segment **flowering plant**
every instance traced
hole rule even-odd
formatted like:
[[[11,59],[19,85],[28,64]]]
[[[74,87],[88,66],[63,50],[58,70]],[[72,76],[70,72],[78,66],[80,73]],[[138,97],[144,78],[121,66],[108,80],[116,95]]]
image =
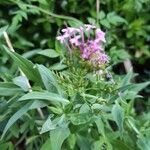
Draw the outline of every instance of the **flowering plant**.
[[[47,51],[51,59],[59,58],[59,65],[62,65],[62,61],[68,66],[65,68],[55,68],[51,66],[49,68],[38,64],[34,64],[15,52],[11,44],[8,36],[6,32],[3,33],[8,47],[3,45],[3,48],[8,55],[14,60],[15,65],[18,65],[21,75],[9,78],[2,78],[4,82],[0,82],[0,91],[1,103],[0,108],[1,116],[0,120],[1,133],[0,149],[7,149],[8,146],[11,150],[14,147],[12,143],[14,142],[16,147],[21,143],[26,143],[26,148],[28,149],[41,148],[41,150],[63,150],[65,149],[76,150],[80,149],[85,150],[99,150],[101,149],[112,150],[116,147],[116,150],[125,149],[125,150],[130,149],[128,145],[130,144],[133,150],[136,144],[133,140],[130,140],[133,135],[136,135],[136,140],[140,148],[148,140],[144,136],[149,136],[145,130],[149,130],[149,122],[147,122],[140,128],[134,111],[133,104],[135,98],[139,97],[138,92],[149,84],[149,82],[136,84],[130,83],[134,73],[130,72],[125,76],[115,82],[107,71],[107,66],[109,62],[109,57],[104,53],[105,34],[104,32],[92,25],[85,25],[79,28],[68,27],[62,30],[63,34],[57,37],[57,38],[68,50],[65,57],[62,60],[61,53],[51,49],[38,52],[38,54],[45,55]],[[20,139],[17,142],[12,138]]]
[[[103,47],[103,43],[106,42],[105,38],[105,34],[101,29],[97,28],[94,25],[86,24],[83,26],[78,28],[68,27],[62,30],[63,35],[57,36],[57,40],[58,40],[63,44],[66,46],[69,51],[69,53],[72,57],[72,53],[76,50],[78,50],[80,55],[80,58],[85,61],[91,64],[92,66],[93,67],[99,69],[103,68],[109,61],[109,57],[105,54]]]

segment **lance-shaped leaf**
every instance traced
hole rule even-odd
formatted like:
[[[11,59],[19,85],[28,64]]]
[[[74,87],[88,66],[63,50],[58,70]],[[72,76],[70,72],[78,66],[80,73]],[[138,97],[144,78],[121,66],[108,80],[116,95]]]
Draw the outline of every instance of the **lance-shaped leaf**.
[[[17,66],[22,70],[27,77],[29,79],[36,82],[39,81],[37,82],[41,81],[40,75],[39,74],[37,70],[34,66],[34,64],[30,61],[26,59],[20,55],[15,52],[10,51],[6,46],[3,46],[5,51],[7,52],[14,61]]]
[[[41,100],[45,100],[53,102],[60,102],[65,104],[70,102],[66,99],[57,94],[46,91],[41,91],[43,92],[31,92],[27,94],[26,94],[20,98],[19,97],[19,101],[30,100],[37,99]]]
[[[23,90],[19,87],[12,83],[8,83],[0,82],[0,96],[9,96],[14,95],[18,93],[23,92]]]
[[[3,131],[3,133],[1,137],[1,139],[2,139],[11,126],[19,119],[29,110],[32,109],[40,108],[45,106],[47,105],[43,102],[37,101],[30,102],[32,101],[29,102],[20,109],[13,115],[11,117],[8,121]]]
[[[124,116],[124,112],[121,106],[117,103],[113,106],[112,111],[112,115],[114,119],[114,120],[116,123],[118,127],[121,134],[122,134],[123,130],[123,126]]]
[[[68,128],[57,128],[57,129],[50,131],[50,135],[51,145],[51,149],[54,150],[61,150],[61,147],[65,139],[69,136],[70,132]]]
[[[46,66],[41,65],[37,65],[37,68],[42,79],[42,81],[46,89],[51,92],[56,93],[60,93],[58,94],[63,95],[62,93],[63,93],[58,83],[57,84],[57,80],[52,71],[45,67]]]

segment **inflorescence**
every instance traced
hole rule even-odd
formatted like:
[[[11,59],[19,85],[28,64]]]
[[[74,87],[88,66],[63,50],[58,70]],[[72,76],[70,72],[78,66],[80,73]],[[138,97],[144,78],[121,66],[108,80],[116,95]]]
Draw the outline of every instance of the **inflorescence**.
[[[105,34],[101,29],[97,28],[93,25],[89,24],[85,24],[85,25],[78,28],[68,27],[61,30],[62,31],[62,35],[56,37],[56,39],[60,41],[61,43],[66,45],[71,55],[74,50],[78,50],[80,54],[80,57],[84,60],[90,62],[93,66],[101,68],[99,67],[103,66],[109,62],[109,58],[108,55],[106,55],[103,48],[103,44],[106,42],[105,38]]]

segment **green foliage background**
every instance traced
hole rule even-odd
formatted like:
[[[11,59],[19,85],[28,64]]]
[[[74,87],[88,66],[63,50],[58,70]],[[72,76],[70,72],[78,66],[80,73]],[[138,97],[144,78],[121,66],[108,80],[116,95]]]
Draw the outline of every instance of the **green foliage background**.
[[[74,149],[91,150],[102,149],[130,150],[134,149],[149,150],[150,144],[150,115],[149,82],[144,82],[149,80],[150,74],[149,68],[150,54],[150,16],[150,0],[99,0],[100,4],[100,10],[97,10],[95,0],[10,0],[5,1],[0,0],[0,82],[0,133],[4,136],[0,143],[0,149],[18,149],[22,147],[25,149],[40,149],[45,150]],[[73,81],[78,81],[85,75],[78,72],[72,72],[69,76],[69,79],[60,79],[56,72],[65,68],[65,64],[60,63],[62,59],[61,54],[62,47],[55,39],[59,30],[67,24],[71,26],[77,26],[83,23],[93,23],[102,28],[106,33],[106,38],[107,42],[105,48],[111,59],[111,70],[116,83],[115,86],[104,82],[95,84],[95,77],[90,81],[93,85],[92,89],[97,88],[106,89],[106,91],[101,91],[94,92],[93,90],[85,91],[90,85],[85,85],[81,83],[81,90],[79,87],[75,92],[76,85]],[[11,53],[7,47],[3,35],[5,29],[9,35],[16,53]],[[130,72],[125,76],[124,60],[131,60],[134,72],[139,74],[138,76]],[[36,109],[42,108],[44,115],[44,119],[41,119]],[[27,78],[30,80],[33,92],[29,93],[30,89],[26,83]],[[19,66],[28,78],[20,76],[18,68]],[[124,96],[119,96],[112,89],[119,91]],[[144,98],[138,95],[140,90]],[[76,79],[70,77],[75,74]],[[67,106],[68,100],[72,102]],[[134,83],[131,83],[132,77]],[[89,111],[89,107],[93,112]],[[82,76],[78,76],[78,73]]]

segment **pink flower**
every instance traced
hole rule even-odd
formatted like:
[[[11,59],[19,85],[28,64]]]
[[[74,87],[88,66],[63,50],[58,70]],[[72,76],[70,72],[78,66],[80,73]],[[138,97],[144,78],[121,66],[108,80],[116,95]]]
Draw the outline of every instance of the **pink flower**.
[[[106,42],[105,38],[105,34],[101,29],[97,28],[93,25],[89,24],[85,24],[82,28],[82,26],[78,28],[68,27],[64,29],[62,29],[63,35],[56,38],[58,40],[62,43],[66,44],[67,48],[68,46],[69,51],[75,49],[80,51],[80,57],[85,60],[90,62],[94,67],[99,67],[99,70],[101,66],[109,62],[109,58],[104,52],[103,48],[103,43]],[[95,38],[92,36],[89,35],[93,32],[94,34],[95,32]],[[89,32],[88,33],[88,37],[85,33],[85,31],[91,31]],[[67,40],[67,42],[64,41]]]
[[[75,44],[73,45],[78,46],[82,43],[80,43],[79,40],[81,37],[79,34],[78,36],[74,36],[76,37],[70,39],[69,42],[70,40],[71,44]]]
[[[82,58],[87,60],[88,58],[89,60],[90,54],[90,50],[89,52],[88,48],[84,48],[82,51],[81,56]]]
[[[95,40],[90,40],[89,43],[89,47],[95,52],[99,50],[102,50],[102,48],[100,44]]]
[[[99,58],[100,62],[103,63],[108,63],[109,62],[109,58],[106,54],[102,53],[101,54]]]
[[[86,31],[90,31],[91,29],[95,29],[96,27],[94,25],[88,24],[83,25],[86,27]]]
[[[58,36],[55,38],[61,42],[59,43],[64,43],[65,37],[63,36]]]
[[[97,28],[99,29],[96,29],[96,41],[98,42],[103,41],[101,42],[106,42],[105,38],[105,34],[102,30],[101,32],[101,29]]]
[[[79,32],[79,29],[71,27],[67,27],[67,28],[60,30],[64,33],[68,33],[70,34],[74,33]]]

